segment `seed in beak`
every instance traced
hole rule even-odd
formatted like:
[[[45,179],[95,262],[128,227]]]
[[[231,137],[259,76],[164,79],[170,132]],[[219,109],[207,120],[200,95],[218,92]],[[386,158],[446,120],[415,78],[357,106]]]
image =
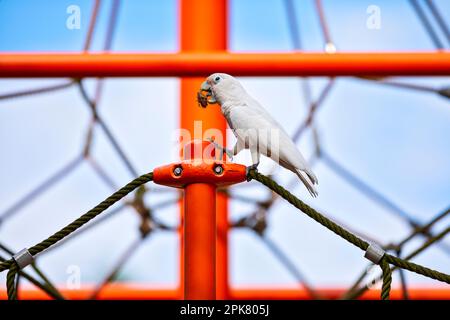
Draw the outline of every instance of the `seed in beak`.
[[[208,97],[204,95],[203,95],[201,91],[200,90],[197,94],[197,101],[200,107],[201,106],[202,108],[206,108],[208,104]]]
[[[183,170],[181,166],[178,166],[173,169],[173,174],[176,176],[181,176]]]

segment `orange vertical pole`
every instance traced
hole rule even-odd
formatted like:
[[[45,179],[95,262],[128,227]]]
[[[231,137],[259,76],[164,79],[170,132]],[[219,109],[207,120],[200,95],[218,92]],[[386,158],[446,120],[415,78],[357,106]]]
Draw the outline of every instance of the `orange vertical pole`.
[[[200,183],[193,183],[187,185],[184,190],[184,212],[185,216],[184,223],[185,279],[185,286],[184,291],[185,299],[192,300],[214,300],[216,297],[216,272],[215,268],[216,264],[216,207],[216,187],[214,184]]]
[[[223,51],[227,49],[227,0],[179,0],[180,20],[180,46],[181,52],[200,52]],[[219,108],[215,106],[205,109],[198,107],[195,97],[203,78],[182,78],[180,90],[180,127],[189,130],[193,138],[203,140],[203,137],[194,137],[194,126],[196,121],[200,121],[203,131],[213,128],[218,129],[224,134],[222,144],[226,144],[226,123],[220,112]],[[216,251],[216,299],[226,299],[228,290],[228,264],[227,233],[228,224],[227,207],[227,199],[222,195],[218,195],[215,202],[217,229],[218,233]],[[204,197],[193,201],[206,201]],[[200,264],[208,262],[200,260],[196,262]],[[182,270],[181,279],[183,284],[184,276]],[[184,292],[189,292],[189,289],[184,288]],[[191,192],[186,190],[187,195]]]

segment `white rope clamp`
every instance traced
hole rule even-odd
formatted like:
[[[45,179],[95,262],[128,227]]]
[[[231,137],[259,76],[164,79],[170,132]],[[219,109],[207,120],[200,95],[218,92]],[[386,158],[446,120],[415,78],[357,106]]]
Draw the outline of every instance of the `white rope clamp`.
[[[33,263],[34,259],[30,252],[26,248],[21,250],[12,257],[15,262],[16,262],[20,269],[22,269]]]
[[[366,258],[375,264],[379,264],[379,263],[385,254],[385,251],[378,245],[374,243],[371,243],[367,249],[364,256]]]

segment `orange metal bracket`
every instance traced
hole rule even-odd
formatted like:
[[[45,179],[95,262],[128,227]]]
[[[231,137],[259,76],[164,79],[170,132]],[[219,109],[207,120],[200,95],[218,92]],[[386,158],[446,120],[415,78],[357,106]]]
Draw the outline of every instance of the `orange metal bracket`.
[[[206,141],[195,140],[186,145],[184,152],[185,160],[180,162],[159,167],[153,170],[155,183],[184,189],[184,250],[184,297],[189,300],[204,299],[216,299],[216,236],[217,232],[216,215],[216,187],[234,184],[245,181],[246,177],[246,166],[238,164],[228,163],[215,159],[215,148],[213,144]]]

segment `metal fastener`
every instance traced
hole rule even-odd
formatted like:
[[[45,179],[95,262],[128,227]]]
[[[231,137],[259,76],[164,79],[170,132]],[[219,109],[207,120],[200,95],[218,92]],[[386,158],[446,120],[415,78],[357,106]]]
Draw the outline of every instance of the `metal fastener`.
[[[25,248],[20,251],[13,256],[13,260],[16,262],[20,269],[22,269],[29,265],[29,264],[33,263],[34,259],[30,252]]]
[[[214,169],[215,174],[219,175],[223,173],[224,170],[222,165],[216,165],[215,164]]]
[[[364,256],[366,258],[375,264],[379,264],[385,253],[385,251],[378,245],[374,243],[371,243],[367,249]]]
[[[181,176],[183,170],[181,166],[178,166],[174,168],[173,172],[175,176]]]

